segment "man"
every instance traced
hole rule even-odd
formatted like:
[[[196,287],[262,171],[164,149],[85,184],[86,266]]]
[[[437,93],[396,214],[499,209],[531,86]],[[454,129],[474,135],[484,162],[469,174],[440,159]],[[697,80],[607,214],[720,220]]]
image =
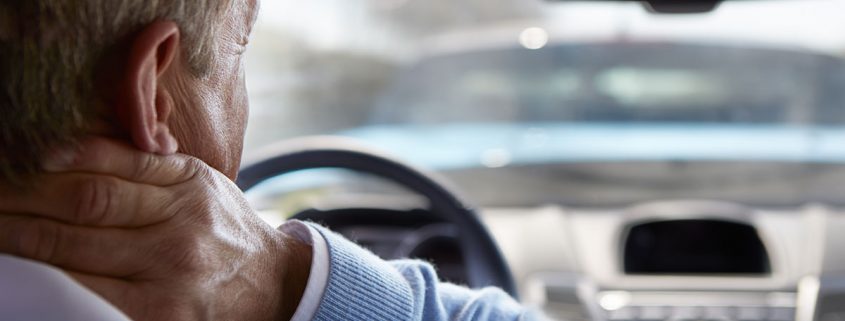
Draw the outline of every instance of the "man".
[[[387,263],[319,226],[290,221],[275,231],[254,214],[232,182],[238,170],[247,109],[242,57],[259,5],[253,0],[99,0],[77,1],[47,0],[0,0],[0,155],[0,177],[6,186],[0,193],[0,252],[10,254],[0,257],[0,320],[116,320],[127,317],[138,320],[510,320],[533,318],[499,289],[470,290],[438,282],[431,266],[415,261]]]

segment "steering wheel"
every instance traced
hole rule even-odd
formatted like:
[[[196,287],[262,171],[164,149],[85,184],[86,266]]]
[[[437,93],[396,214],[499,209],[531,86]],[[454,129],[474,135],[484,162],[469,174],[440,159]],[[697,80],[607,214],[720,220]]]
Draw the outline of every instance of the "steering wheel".
[[[494,240],[473,209],[460,200],[438,177],[382,154],[351,140],[333,137],[311,137],[283,143],[266,150],[242,169],[236,183],[242,190],[246,191],[267,179],[302,170],[324,168],[340,168],[373,175],[393,181],[424,197],[429,201],[431,213],[444,221],[452,224],[457,228],[459,244],[465,254],[468,283],[469,287],[478,288],[488,286],[495,286],[517,298],[515,283],[508,267]]]

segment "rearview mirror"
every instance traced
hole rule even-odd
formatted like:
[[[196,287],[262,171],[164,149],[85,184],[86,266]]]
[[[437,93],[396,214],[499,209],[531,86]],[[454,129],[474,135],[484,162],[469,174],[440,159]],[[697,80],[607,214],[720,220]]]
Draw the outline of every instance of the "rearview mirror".
[[[688,13],[703,13],[710,12],[716,9],[722,0],[649,0],[643,1],[643,5],[652,12],[659,13],[681,14]]]
[[[723,0],[599,0],[602,1],[625,1],[630,2],[632,1],[641,2],[645,8],[651,12],[666,14],[680,14],[703,13],[711,12],[717,8],[722,1]],[[565,0],[547,0],[550,1],[567,1]]]

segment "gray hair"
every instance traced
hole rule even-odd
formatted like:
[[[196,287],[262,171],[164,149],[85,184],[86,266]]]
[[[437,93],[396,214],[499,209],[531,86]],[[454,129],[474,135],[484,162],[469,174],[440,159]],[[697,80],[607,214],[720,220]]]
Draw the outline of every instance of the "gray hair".
[[[215,35],[220,26],[221,17],[234,4],[231,0],[0,0],[0,182],[25,185],[31,176],[41,171],[41,161],[52,148],[72,144],[88,129],[90,119],[102,112],[102,102],[93,88],[97,71],[108,66],[101,66],[104,57],[116,50],[121,42],[146,25],[157,20],[173,20],[179,25],[181,32],[181,57],[198,77],[205,76],[214,63],[216,48]]]

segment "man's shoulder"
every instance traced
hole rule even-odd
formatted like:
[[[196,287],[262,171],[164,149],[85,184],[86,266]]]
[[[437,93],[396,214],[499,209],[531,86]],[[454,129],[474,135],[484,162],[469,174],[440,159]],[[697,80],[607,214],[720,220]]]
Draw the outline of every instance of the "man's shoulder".
[[[7,255],[0,255],[0,290],[0,313],[4,320],[128,320],[125,316],[97,295],[80,285],[71,278],[61,271],[48,265]]]

